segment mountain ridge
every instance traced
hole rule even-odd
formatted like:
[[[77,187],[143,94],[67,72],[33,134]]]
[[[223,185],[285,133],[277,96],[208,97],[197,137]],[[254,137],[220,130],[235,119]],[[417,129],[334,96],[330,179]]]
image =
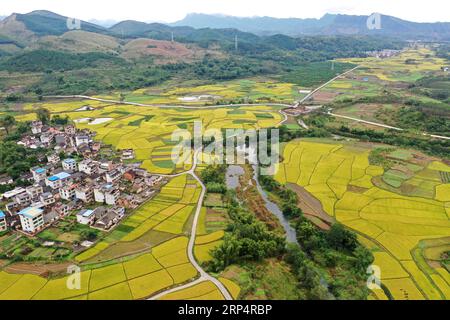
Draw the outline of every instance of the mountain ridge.
[[[296,18],[248,17],[238,17],[223,15],[213,15],[193,13],[187,15],[185,18],[169,25],[176,26],[187,26],[197,28],[235,28],[247,32],[251,32],[260,35],[273,35],[278,33],[290,36],[315,35],[380,35],[393,36],[405,39],[408,38],[420,40],[432,37],[433,39],[446,40],[450,40],[450,22],[421,23],[417,22],[413,22],[390,16],[380,14],[381,24],[381,28],[369,29],[367,26],[367,21],[370,16],[364,15],[326,14],[320,18],[308,18],[304,19]]]

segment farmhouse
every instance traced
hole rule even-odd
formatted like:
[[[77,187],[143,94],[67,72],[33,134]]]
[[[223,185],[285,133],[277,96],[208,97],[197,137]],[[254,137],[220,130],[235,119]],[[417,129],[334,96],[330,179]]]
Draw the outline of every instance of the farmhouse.
[[[98,171],[98,163],[90,159],[88,159],[80,162],[78,166],[79,171],[84,173],[88,175],[92,175],[97,173]]]
[[[45,180],[47,176],[47,169],[38,167],[34,168],[33,168],[30,170],[33,176],[34,181],[37,183],[38,183]]]
[[[77,163],[75,159],[70,158],[62,161],[62,166],[63,170],[71,172],[73,172],[77,170]]]
[[[46,179],[46,185],[52,188],[53,189],[58,189],[62,187],[66,182],[66,181],[70,179],[71,175],[70,174],[65,172],[62,172],[55,175],[51,176]]]
[[[94,210],[86,209],[81,211],[76,215],[77,221],[77,222],[84,225],[88,225],[92,224],[95,218],[95,212]]]
[[[17,214],[19,214],[22,227],[22,230],[28,233],[33,234],[34,234],[40,231],[44,227],[44,223],[43,210],[38,208],[30,207],[27,208],[22,210]]]

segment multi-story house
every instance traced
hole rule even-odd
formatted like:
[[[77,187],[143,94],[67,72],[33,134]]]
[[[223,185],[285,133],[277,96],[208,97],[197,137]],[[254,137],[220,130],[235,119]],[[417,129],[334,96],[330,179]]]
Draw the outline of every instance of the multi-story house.
[[[70,201],[71,200],[75,197],[77,184],[67,184],[69,185],[65,185],[59,189],[59,193],[62,199]]]
[[[41,142],[46,145],[50,145],[52,143],[54,136],[52,133],[48,132],[41,134],[40,139]]]
[[[98,163],[92,160],[88,159],[81,161],[78,165],[78,170],[88,175],[92,175],[98,173]]]
[[[54,153],[52,154],[47,156],[47,159],[49,163],[54,164],[58,163],[60,160],[60,158],[58,154]]]
[[[69,181],[71,176],[70,174],[65,172],[62,172],[55,175],[51,176],[46,179],[46,185],[50,187],[55,190],[60,188]]]
[[[89,225],[93,223],[96,217],[95,210],[91,210],[88,209],[80,211],[76,216],[78,224],[79,223],[85,225]]]
[[[37,233],[38,232],[43,229],[44,225],[44,219],[43,215],[44,211],[41,209],[33,207],[29,207],[27,208],[22,210],[18,213],[19,215],[22,227],[22,230],[28,233],[33,234]]]
[[[94,195],[95,201],[101,203],[105,203],[109,205],[115,205],[119,199],[120,195],[120,191],[117,188],[110,184],[106,184],[102,186],[94,188]]]
[[[75,137],[75,143],[77,147],[78,147],[84,144],[89,144],[90,138],[89,140],[89,136],[85,135],[79,135]]]
[[[45,168],[35,167],[30,170],[33,176],[34,181],[37,183],[38,183],[45,180],[47,176],[47,171]]]
[[[42,203],[44,207],[47,206],[52,205],[56,201],[52,193],[48,192],[41,194],[39,198],[41,203]]]
[[[71,172],[75,172],[77,169],[77,163],[75,159],[70,158],[62,161],[62,166],[63,170]]]
[[[42,132],[43,124],[41,121],[34,121],[31,123],[31,127],[32,133],[36,135],[36,134],[40,134]]]
[[[14,200],[21,206],[23,207],[24,206],[31,204],[32,200],[31,196],[25,191],[15,196]]]
[[[122,175],[121,171],[116,169],[106,173],[105,178],[107,183],[109,183],[113,184],[120,180],[122,176]]]
[[[79,185],[75,190],[75,195],[76,199],[78,199],[86,203],[92,202],[94,199],[94,190],[92,185]]]
[[[30,196],[33,199],[37,199],[43,192],[43,188],[41,185],[37,184],[35,184],[35,185],[27,187],[26,190],[26,191]]]

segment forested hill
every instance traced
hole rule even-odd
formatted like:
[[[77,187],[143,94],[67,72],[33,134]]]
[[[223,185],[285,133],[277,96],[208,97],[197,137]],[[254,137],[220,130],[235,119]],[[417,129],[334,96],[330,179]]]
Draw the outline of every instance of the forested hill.
[[[312,35],[380,35],[411,40],[450,40],[450,22],[439,23],[419,23],[403,20],[395,17],[384,15],[380,15],[380,28],[368,29],[367,24],[368,16],[361,16],[337,14],[327,14],[319,19],[299,19],[295,18],[283,19],[268,17],[237,17],[221,15],[193,14],[189,14],[184,19],[173,24],[173,26],[187,26],[197,28],[235,28],[242,31],[251,32],[260,35],[265,35],[282,34],[291,36]]]

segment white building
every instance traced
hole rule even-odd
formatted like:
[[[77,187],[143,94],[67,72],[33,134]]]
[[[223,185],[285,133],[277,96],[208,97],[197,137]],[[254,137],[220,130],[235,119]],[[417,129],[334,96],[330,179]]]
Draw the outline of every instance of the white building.
[[[51,133],[43,133],[40,137],[40,141],[44,144],[49,144],[53,141],[54,135]]]
[[[73,159],[69,158],[62,161],[62,168],[66,171],[73,172],[77,170],[77,163],[75,159]]]
[[[4,212],[0,210],[0,232],[6,231],[7,229],[6,218]]]
[[[51,176],[46,179],[46,185],[52,188],[53,189],[58,189],[62,187],[70,178],[71,176],[70,174],[65,172],[62,172],[55,175]]]
[[[106,184],[101,187],[94,188],[94,195],[95,201],[101,203],[105,203],[109,205],[115,205],[119,199],[120,195],[120,191],[116,188],[110,184]]]
[[[77,147],[78,147],[83,144],[89,144],[89,137],[85,135],[79,135],[81,136],[76,136],[75,139],[75,143]]]
[[[54,153],[52,154],[47,156],[47,159],[49,163],[55,164],[59,162],[60,160],[60,158],[58,154]]]
[[[30,170],[36,183],[38,183],[45,180],[47,176],[47,170],[44,168],[33,168]]]
[[[52,193],[48,192],[47,192],[40,195],[40,201],[44,206],[48,206],[52,204],[56,201]]]
[[[113,170],[111,171],[106,173],[105,178],[107,183],[115,183],[121,179],[122,175],[123,174],[119,171],[121,170]]]
[[[27,207],[29,208],[24,209],[18,213],[19,215],[23,231],[34,234],[35,233],[40,231],[44,227],[44,223],[43,210],[38,208],[31,207]]]
[[[75,190],[75,195],[76,199],[78,199],[86,203],[88,203],[94,200],[94,191],[92,186],[88,185],[86,186],[78,186]]]
[[[96,215],[94,210],[81,210],[76,216],[78,224],[79,223],[85,225],[89,225],[93,223]]]
[[[32,199],[36,199],[37,198],[43,193],[43,189],[41,185],[35,184],[35,185],[27,187],[26,190],[26,191],[30,196]]]
[[[75,197],[76,191],[76,184],[71,184],[73,185],[66,185],[62,187],[59,189],[59,193],[62,199],[70,201],[71,200]]]
[[[43,125],[41,121],[34,121],[31,123],[31,127],[32,133],[36,135],[36,134],[40,134],[42,131],[42,129]]]
[[[92,175],[97,173],[98,171],[98,163],[92,160],[88,159],[87,160],[81,161],[78,165],[78,167],[79,171],[84,173],[88,175]]]

